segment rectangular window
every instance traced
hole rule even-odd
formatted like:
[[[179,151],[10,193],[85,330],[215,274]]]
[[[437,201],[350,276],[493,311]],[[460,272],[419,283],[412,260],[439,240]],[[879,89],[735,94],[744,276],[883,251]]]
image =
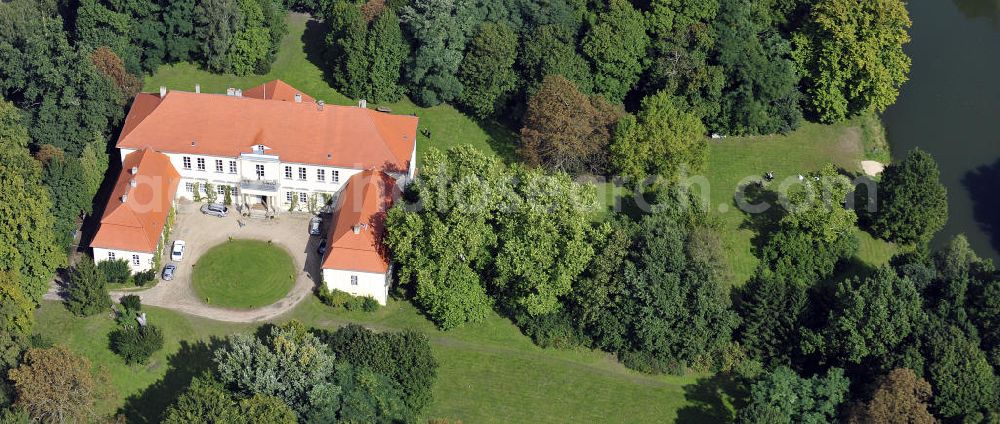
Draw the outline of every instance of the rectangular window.
[[[303,181],[306,180],[307,176],[307,171],[305,167],[299,167],[298,170],[298,179]]]
[[[351,275],[350,280],[351,285],[354,286],[358,285],[358,277],[355,275]]]
[[[184,169],[189,170],[191,169],[191,158],[188,156],[184,156],[182,159]]]
[[[218,186],[217,187],[217,193],[220,195],[224,195],[225,193],[225,185],[220,185]]]
[[[139,266],[140,264],[140,259],[139,255],[132,254],[132,262],[134,266]]]
[[[299,195],[299,203],[301,204],[305,204],[307,201],[307,194],[304,192],[300,192]]]
[[[223,165],[223,161],[221,160],[215,160],[215,171],[218,173],[222,173],[224,170]]]
[[[286,179],[292,179],[292,167],[290,166],[285,166],[284,172],[285,178]]]
[[[286,203],[291,203],[293,198],[293,192],[289,191],[287,192],[286,193]]]
[[[232,174],[236,174],[237,172],[237,166],[236,161],[234,161],[230,160],[228,166],[229,164],[229,173]]]
[[[234,198],[239,195],[239,191],[238,187],[235,187],[235,186],[231,188],[230,193],[231,191],[231,196]]]
[[[206,163],[204,158],[197,158],[197,169],[200,171],[205,171],[206,169]]]
[[[191,182],[186,182],[185,185],[185,190],[189,193],[193,193],[194,191],[194,184]]]
[[[321,169],[317,169],[317,181],[322,182],[326,181],[325,180],[325,170]]]
[[[108,254],[108,259],[113,261],[114,259],[115,261],[116,257],[115,252],[109,251]]]
[[[260,179],[264,178],[264,165],[258,164],[255,167],[256,174],[259,180]]]
[[[331,182],[334,183],[339,183],[339,171],[337,170],[332,170],[331,173]]]

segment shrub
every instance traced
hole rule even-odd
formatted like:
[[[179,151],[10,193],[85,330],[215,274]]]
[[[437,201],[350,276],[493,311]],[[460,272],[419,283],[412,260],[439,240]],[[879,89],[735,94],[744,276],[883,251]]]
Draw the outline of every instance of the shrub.
[[[372,313],[376,311],[380,305],[374,298],[368,296],[363,298],[362,299],[362,303],[361,308],[366,312]]]
[[[149,283],[155,280],[156,276],[156,269],[151,269],[141,272],[135,273],[133,279],[133,283],[137,286],[144,286]]]
[[[131,276],[131,270],[127,260],[123,259],[116,260],[108,260],[100,262],[97,265],[98,269],[105,275],[106,279],[109,284],[123,284],[127,282]]]
[[[545,348],[556,348],[563,349],[575,347],[586,344],[586,336],[571,321],[568,313],[563,310],[555,313],[533,317],[523,314],[516,317],[516,321],[522,332],[531,338],[536,345]]]
[[[138,364],[145,363],[151,355],[163,347],[163,336],[161,331],[155,326],[148,325],[144,326],[123,326],[109,333],[110,349],[124,359],[127,364]]]
[[[378,309],[379,304],[372,297],[357,297],[343,291],[335,289],[329,289],[324,285],[317,287],[316,294],[323,304],[333,307],[343,307],[346,311],[362,310],[368,312],[373,312]]]
[[[141,311],[141,298],[137,295],[127,295],[120,298],[119,303],[125,308],[132,311]]]

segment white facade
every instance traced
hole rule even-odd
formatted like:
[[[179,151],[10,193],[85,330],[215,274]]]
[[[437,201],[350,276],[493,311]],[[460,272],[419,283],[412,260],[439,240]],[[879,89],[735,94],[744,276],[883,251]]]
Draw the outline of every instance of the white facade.
[[[233,205],[266,203],[275,211],[289,211],[294,202],[296,211],[308,211],[311,199],[315,199],[318,208],[324,205],[324,194],[333,200],[351,177],[364,169],[326,166],[281,161],[279,156],[267,154],[267,148],[253,153],[244,153],[237,157],[226,157],[167,152],[161,152],[170,158],[171,163],[182,177],[175,197],[193,200],[195,182],[198,186],[202,200],[207,197],[205,191],[206,183],[212,185],[217,194],[217,202],[222,202],[225,185],[231,187]],[[403,185],[412,178],[415,161],[415,146],[408,171],[404,174],[393,174]],[[135,150],[123,148],[119,150],[122,158]]]
[[[335,289],[346,292],[352,295],[361,297],[368,296],[373,297],[380,305],[386,305],[388,296],[389,285],[388,272],[386,274],[334,269],[323,269],[323,281],[328,289]]]
[[[133,273],[146,271],[153,268],[154,262],[154,254],[146,252],[138,252],[122,250],[93,247],[94,263],[99,263],[108,260],[127,260]]]

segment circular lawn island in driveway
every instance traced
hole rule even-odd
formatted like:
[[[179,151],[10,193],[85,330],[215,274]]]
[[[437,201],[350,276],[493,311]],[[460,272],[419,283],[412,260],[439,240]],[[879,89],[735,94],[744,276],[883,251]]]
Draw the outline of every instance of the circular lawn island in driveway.
[[[210,249],[198,259],[194,268],[192,279],[193,288],[200,299],[210,305],[234,308],[250,309],[268,305],[284,297],[294,285],[296,276],[294,261],[290,255],[279,246],[256,240],[231,240]]]

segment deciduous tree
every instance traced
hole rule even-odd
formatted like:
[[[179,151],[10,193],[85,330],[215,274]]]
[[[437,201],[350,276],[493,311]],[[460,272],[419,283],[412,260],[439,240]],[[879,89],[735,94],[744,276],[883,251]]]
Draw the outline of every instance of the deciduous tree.
[[[749,404],[738,412],[738,423],[815,423],[834,422],[839,405],[847,398],[850,381],[839,368],[832,368],[823,376],[818,375],[810,378],[803,378],[794,371],[786,367],[779,367],[752,385]]]
[[[882,111],[895,102],[900,86],[907,80],[911,62],[903,50],[903,45],[910,41],[908,30],[911,24],[904,2],[900,0],[822,0],[812,6],[808,22],[794,38],[797,59],[805,73],[805,91],[810,112],[823,122],[836,122],[865,111]]]
[[[707,153],[707,141],[705,127],[697,116],[685,111],[676,99],[666,92],[661,92],[643,99],[641,109],[636,116],[627,115],[618,123],[610,149],[611,163],[614,172],[629,179],[629,184],[638,184],[648,177],[661,177],[673,180],[683,171],[696,172],[704,166]]]
[[[459,69],[459,78],[465,88],[462,97],[462,103],[472,111],[478,118],[486,118],[501,110],[508,97],[517,85],[517,75],[514,70],[518,44],[517,35],[509,26],[503,23],[496,24],[484,23],[472,41]]]
[[[90,361],[74,354],[64,347],[58,346],[46,349],[29,349],[25,354],[22,364],[8,373],[8,378],[14,383],[17,394],[17,404],[27,410],[33,419],[46,422],[71,422],[87,420],[93,418],[93,407],[97,384],[92,374]]]
[[[940,175],[937,164],[929,154],[916,148],[897,164],[890,164],[883,173],[878,192],[878,208],[873,217],[872,228],[879,237],[894,242],[908,244],[923,244],[929,242],[932,236],[943,227],[947,220],[947,190],[940,181]]]
[[[932,396],[931,385],[925,380],[919,377],[910,369],[901,368],[893,370],[886,375],[879,378],[876,383],[876,387],[869,400],[855,409],[849,419],[849,423],[889,424],[903,422],[914,424],[933,424],[937,421],[928,409],[928,402]]]
[[[529,164],[540,165],[553,170],[575,173],[603,173],[607,165],[607,147],[611,139],[613,129],[622,112],[599,97],[589,98],[578,90],[572,82],[560,75],[553,75],[545,78],[540,88],[529,101],[521,134],[521,154]]]
[[[649,38],[646,33],[645,20],[640,12],[627,0],[611,0],[606,9],[598,13],[596,22],[589,30],[583,41],[583,51],[594,65],[594,91],[615,102],[621,102],[636,83],[646,64],[646,51],[649,44]]]

